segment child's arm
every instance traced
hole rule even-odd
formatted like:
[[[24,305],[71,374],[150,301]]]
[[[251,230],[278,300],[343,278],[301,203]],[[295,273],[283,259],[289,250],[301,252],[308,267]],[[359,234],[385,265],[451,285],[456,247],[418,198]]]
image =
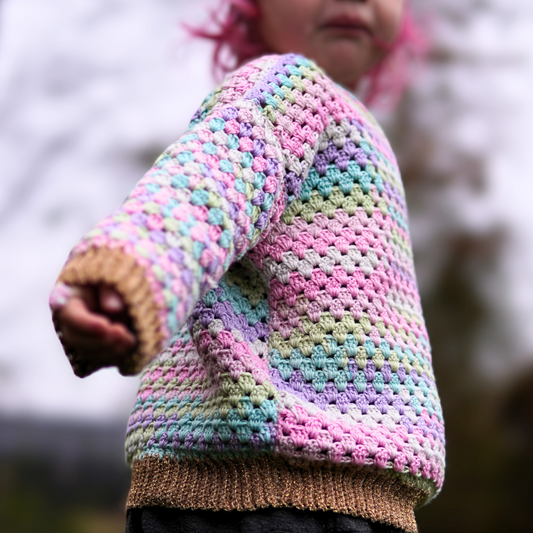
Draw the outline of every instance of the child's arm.
[[[111,356],[123,374],[137,374],[183,325],[199,298],[216,285],[231,263],[244,255],[279,218],[313,161],[316,141],[325,124],[303,109],[307,105],[323,107],[328,104],[328,95],[314,82],[315,78],[323,80],[317,68],[305,60],[291,56],[261,58],[232,75],[195,118],[192,129],[170,146],[135,188],[120,209],[103,221],[75,247],[58,281],[69,287],[111,287],[120,295],[127,309],[127,324],[136,337],[135,349],[126,356],[113,349]],[[286,72],[276,81],[313,92],[313,101],[309,102],[301,97],[280,104],[283,115],[273,107],[275,101],[268,93],[271,81],[273,66]],[[87,375],[103,364],[85,360],[79,346],[69,346],[65,339],[72,336],[71,330],[63,340],[67,352],[73,348],[79,375]],[[95,323],[104,328],[99,339],[105,343],[117,324],[112,313],[104,312]],[[61,331],[65,318],[59,305],[53,315]],[[85,333],[75,338],[83,341]]]
[[[266,119],[252,102],[238,102],[228,105],[219,105],[191,130],[168,148],[134,189],[121,208],[104,220],[75,247],[59,278],[66,286],[78,288],[78,303],[84,302],[87,321],[82,327],[69,325],[65,333],[63,308],[56,311],[54,318],[77,375],[86,375],[99,368],[105,355],[94,360],[98,347],[113,357],[105,366],[116,363],[120,350],[112,346],[112,332],[93,330],[97,323],[101,329],[110,319],[110,314],[80,298],[79,288],[98,292],[103,285],[113,288],[124,300],[131,329],[135,334],[136,350],[119,361],[119,368],[123,374],[136,373],[163,347],[163,343],[183,325],[199,298],[216,285],[231,263],[256,243],[276,214],[278,219],[282,209],[282,158],[279,144]],[[73,329],[96,338],[85,344],[72,334]],[[73,317],[68,304],[67,318]],[[113,328],[115,320],[107,325]]]
[[[94,291],[103,286],[110,287],[119,294],[127,309],[126,320],[118,324],[113,314],[83,299],[74,303],[70,295],[63,304],[54,306],[54,320],[78,375],[87,375],[101,366],[117,363],[122,374],[136,374],[183,325],[199,298],[216,285],[225,270],[248,250],[280,215],[284,207],[282,151],[270,122],[256,102],[241,98],[263,74],[264,65],[259,60],[230,78],[196,118],[194,127],[169,147],[114,214],[104,220],[75,247],[59,277],[60,285]],[[125,356],[122,352],[130,339],[126,326],[134,335],[135,348]],[[125,341],[122,347],[117,346],[112,331]],[[77,316],[87,320],[76,321]]]

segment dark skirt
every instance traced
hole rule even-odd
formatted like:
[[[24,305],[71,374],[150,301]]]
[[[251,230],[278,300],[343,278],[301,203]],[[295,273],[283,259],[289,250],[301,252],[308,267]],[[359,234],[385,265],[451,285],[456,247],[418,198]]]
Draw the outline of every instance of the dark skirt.
[[[401,529],[329,511],[312,511],[287,508],[280,509],[270,508],[243,512],[231,511],[184,510],[153,507],[130,509],[127,515],[126,533],[404,533]]]

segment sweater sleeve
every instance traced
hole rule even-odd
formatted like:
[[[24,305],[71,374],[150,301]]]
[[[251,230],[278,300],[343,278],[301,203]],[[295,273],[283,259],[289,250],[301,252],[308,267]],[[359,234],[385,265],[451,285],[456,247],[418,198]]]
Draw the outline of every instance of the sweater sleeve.
[[[281,216],[288,198],[294,198],[291,183],[287,192],[284,179],[298,163],[284,153],[268,110],[255,97],[245,98],[245,93],[251,95],[276,59],[262,59],[239,70],[217,91],[207,99],[193,119],[189,130],[166,150],[136,186],[120,208],[89,232],[72,251],[58,279],[58,286],[107,284],[115,288],[124,298],[138,341],[137,351],[118,369],[124,376],[139,372],[184,324],[198,299],[215,286],[232,262],[242,257]],[[95,369],[83,370],[83,362],[78,361],[74,369],[78,375],[86,375]],[[312,151],[305,142],[306,168],[312,160]]]

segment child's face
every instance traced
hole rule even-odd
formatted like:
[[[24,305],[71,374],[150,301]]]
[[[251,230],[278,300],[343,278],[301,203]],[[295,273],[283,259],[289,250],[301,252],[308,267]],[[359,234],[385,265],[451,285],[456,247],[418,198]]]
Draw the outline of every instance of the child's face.
[[[391,43],[395,37],[401,22],[404,0],[258,0],[261,13],[259,31],[268,48],[277,53],[300,53],[314,60],[337,82],[347,87],[353,88],[364,74],[382,58],[385,53],[376,43]]]

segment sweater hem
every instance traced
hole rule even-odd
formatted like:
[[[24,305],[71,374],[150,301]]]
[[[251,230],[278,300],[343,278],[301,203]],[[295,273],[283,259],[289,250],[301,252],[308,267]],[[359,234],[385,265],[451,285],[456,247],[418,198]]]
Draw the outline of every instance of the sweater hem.
[[[430,493],[418,487],[410,486],[402,477],[389,475],[384,471],[370,471],[347,465],[294,463],[280,457],[265,457],[230,459],[177,460],[170,458],[146,457],[133,463],[132,483],[127,504],[128,508],[151,507],[155,506],[180,509],[233,510],[245,511],[268,507],[289,507],[312,510],[329,510],[395,526],[411,533],[417,533],[414,509],[428,499]]]

